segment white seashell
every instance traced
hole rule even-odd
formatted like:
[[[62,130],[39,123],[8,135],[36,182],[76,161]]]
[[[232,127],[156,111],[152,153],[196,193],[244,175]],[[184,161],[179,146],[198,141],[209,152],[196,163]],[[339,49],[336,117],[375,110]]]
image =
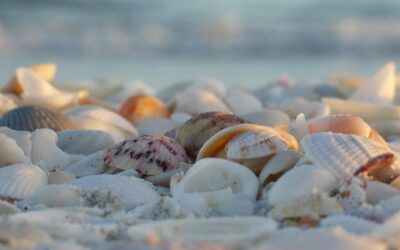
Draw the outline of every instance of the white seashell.
[[[183,124],[187,121],[192,118],[192,116],[184,112],[183,112],[178,111],[171,114],[170,118],[174,123],[175,121],[176,126],[179,126]]]
[[[52,171],[48,176],[48,184],[60,184],[69,183],[72,181],[76,179],[75,176],[67,172],[58,170],[54,170],[56,171]]]
[[[375,206],[376,209],[386,215],[386,219],[387,218],[397,213],[400,209],[400,196],[397,195],[381,201]]]
[[[124,204],[125,208],[129,210],[134,208],[140,205],[150,203],[156,202],[161,198],[150,183],[138,178],[133,177],[129,177],[118,175],[95,175],[81,178],[74,181],[70,184],[78,186],[87,191],[93,191],[97,189],[109,191],[118,195]]]
[[[202,113],[213,111],[217,111],[230,112],[230,110],[223,101],[212,93],[208,91],[199,89],[190,89],[178,94],[174,102],[175,109],[173,110],[176,111],[185,112],[191,115],[196,115]]]
[[[384,121],[378,121],[370,122],[369,124],[381,135],[386,138],[392,135],[399,135],[400,133],[400,121],[396,120],[386,120]]]
[[[26,156],[30,159],[31,157],[32,146],[31,137],[31,133],[27,131],[19,131],[13,130],[7,127],[0,127],[0,133],[5,135],[15,140],[17,144],[23,151]]]
[[[376,103],[381,104],[391,104],[395,98],[396,92],[396,65],[392,62],[388,62],[371,78],[369,82],[355,92],[350,96],[349,100],[355,101]]]
[[[338,201],[346,211],[351,210],[358,209],[363,206],[365,206],[366,200],[365,183],[364,181],[359,179],[360,178],[353,178],[350,183],[344,183],[346,184],[340,186],[337,194],[336,197]]]
[[[1,215],[10,214],[14,214],[20,212],[20,210],[15,206],[10,203],[6,202],[7,201],[0,200],[0,217]]]
[[[69,154],[79,154],[88,155],[94,153],[112,146],[114,141],[110,134],[102,131],[94,130],[68,130],[64,131],[57,132],[58,137],[57,146],[63,151]]]
[[[14,164],[1,168],[0,169],[0,197],[5,197],[15,199],[23,199],[29,196],[38,189],[43,186],[47,184],[47,177],[45,173],[41,169],[34,165],[30,164]]]
[[[203,76],[204,77],[199,77],[192,85],[187,88],[190,89],[199,89],[208,91],[221,98],[223,98],[226,94],[226,89],[225,84],[221,81],[220,80],[209,77]]]
[[[79,178],[82,177],[92,175],[100,174],[105,172],[109,169],[105,166],[103,159],[103,157],[105,153],[104,149],[103,151],[99,151],[97,152],[84,157],[76,162],[61,169],[62,170],[71,174]]]
[[[233,113],[239,115],[251,112],[259,111],[263,109],[263,106],[261,102],[255,96],[250,93],[245,91],[238,88],[229,88],[224,98],[225,103],[226,103]]]
[[[351,180],[353,176],[357,176],[358,174],[385,167],[390,167],[396,158],[393,153],[387,149],[385,145],[381,145],[367,138],[354,135],[340,134],[329,133],[319,133],[306,135],[301,141],[305,154],[313,163],[325,168],[341,180]]]
[[[268,215],[273,218],[279,220],[286,219],[301,218],[309,216],[310,217],[316,217],[328,215],[337,213],[342,211],[342,208],[338,202],[334,198],[328,197],[328,195],[324,193],[313,193],[297,197],[293,199],[280,203],[271,210]]]
[[[257,111],[241,114],[240,116],[253,123],[256,124],[273,127],[281,125],[289,125],[290,121],[290,117],[285,113],[279,110],[271,109],[265,109]]]
[[[276,223],[270,219],[263,217],[244,217],[222,218],[194,219],[168,220],[153,223],[149,223],[133,226],[128,229],[128,235],[134,240],[140,242],[152,240],[159,242],[165,240],[168,242],[174,242],[178,241],[182,242],[200,242],[204,243],[211,242],[238,247],[244,244],[255,242],[266,237],[277,228]]]
[[[310,133],[308,123],[303,113],[300,113],[296,118],[296,119],[289,124],[289,128],[288,129],[289,133],[293,135],[296,139],[297,141],[301,141],[301,140],[305,135]]]
[[[174,200],[170,197],[166,196],[161,198],[158,202],[149,204],[142,205],[127,213],[132,216],[136,219],[147,220],[153,220],[151,221],[179,218],[184,216],[179,204]]]
[[[328,171],[318,167],[314,165],[302,165],[293,168],[287,172],[273,185],[268,194],[268,200],[270,204],[274,206],[285,202],[289,202],[297,198],[309,195],[316,191],[326,191],[330,189],[335,185],[337,181],[335,177]]]
[[[400,195],[400,190],[397,189],[387,184],[381,182],[375,181],[367,181],[367,184],[365,192],[366,192],[366,201],[370,204],[375,205],[379,203],[381,201],[389,198],[395,196]]]
[[[398,212],[389,218],[387,218],[383,224],[375,230],[374,235],[385,241],[390,247],[390,249],[399,249],[400,247],[400,239],[399,235],[400,229],[399,224],[400,226],[400,213]]]
[[[274,181],[291,168],[298,162],[303,155],[300,151],[289,150],[287,151],[283,151],[279,152],[268,161],[262,169],[258,177],[261,186],[264,186],[270,182]]]
[[[323,103],[315,101],[308,101],[302,98],[298,98],[296,99],[292,99],[284,103],[280,108],[281,109],[292,118],[298,117],[297,116],[301,113],[303,113],[307,119],[328,115],[330,112],[330,107],[327,105]]]
[[[211,207],[217,207],[237,196],[249,198],[253,203],[255,202],[258,190],[258,181],[256,176],[248,169],[244,166],[230,161],[214,158],[207,158],[198,161],[191,167],[183,177],[175,176],[171,178],[171,191],[173,198],[177,200],[182,206],[186,206],[187,209],[198,209],[194,206],[187,201],[199,200],[199,203]]]
[[[5,250],[10,249],[34,249],[38,246],[48,242],[52,242],[53,241],[49,233],[44,230],[33,224],[24,222],[20,223],[11,223],[5,220],[0,223],[0,234],[1,248]]]
[[[152,119],[146,120],[138,124],[137,127],[138,130],[140,135],[163,135],[167,132],[172,130],[173,129],[177,126],[175,122],[169,119],[161,118],[159,119]]]
[[[364,219],[349,215],[343,215],[332,215],[323,219],[320,223],[321,227],[325,227],[329,228],[334,227],[340,227],[342,228],[350,233],[363,235],[364,234],[368,234],[374,231],[378,226],[378,224]]]
[[[50,171],[63,168],[69,164],[70,160],[69,156],[59,148],[57,146],[57,133],[50,129],[38,129],[32,133],[32,148],[31,159],[33,163],[46,170]]]
[[[30,161],[24,153],[22,149],[18,146],[15,140],[3,134],[0,134],[0,149],[1,147],[0,156],[0,167],[3,166],[16,163],[26,163],[30,162]]]

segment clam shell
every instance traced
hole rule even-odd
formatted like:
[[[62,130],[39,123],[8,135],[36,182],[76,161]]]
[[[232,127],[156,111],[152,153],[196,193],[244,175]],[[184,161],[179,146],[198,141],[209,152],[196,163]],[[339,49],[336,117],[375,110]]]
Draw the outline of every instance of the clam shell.
[[[48,129],[39,129],[32,133],[32,148],[31,159],[33,163],[46,170],[50,171],[63,168],[69,164],[70,160],[69,155],[64,152],[56,146],[57,140],[57,133],[52,130]]]
[[[257,178],[253,173],[244,166],[230,161],[214,158],[208,158],[197,161],[187,172],[183,177],[174,176],[171,181],[171,192],[173,197],[185,207],[187,201],[196,198],[196,196],[200,199],[204,200],[209,207],[217,207],[230,200],[235,196],[246,197],[254,203],[255,202],[259,186]]]
[[[41,169],[34,165],[30,164],[14,164],[1,168],[0,169],[0,197],[5,197],[15,199],[23,199],[29,196],[38,189],[43,186],[47,184],[47,177],[45,173]]]
[[[88,155],[74,163],[65,167],[66,168],[62,168],[62,170],[75,176],[79,178],[81,177],[99,174],[105,173],[108,169],[104,163],[103,158],[105,154],[105,153],[104,149],[103,151],[99,151],[95,153]]]
[[[103,158],[106,166],[124,170],[133,169],[137,171],[140,176],[146,179],[146,177],[155,177],[174,170],[179,167],[180,162],[188,163],[189,159],[186,155],[184,148],[172,139],[165,136],[158,136],[142,135],[140,136],[136,136],[115,145],[107,150]]]
[[[241,118],[242,117],[252,123],[260,125],[273,127],[281,125],[289,125],[290,121],[290,117],[285,113],[279,110],[271,109],[262,109],[264,110],[257,111],[241,114]]]
[[[150,119],[140,123],[137,127],[138,130],[141,135],[163,135],[169,131],[170,131],[176,128],[177,124],[173,121],[169,119]]]
[[[153,223],[149,223],[133,226],[128,229],[128,235],[136,241],[144,241],[149,242],[150,239],[165,240],[173,242],[178,241],[201,242],[213,242],[221,244],[226,244],[237,247],[243,244],[257,241],[267,236],[278,227],[276,223],[270,219],[263,217],[245,217],[223,218],[193,219],[167,220]]]
[[[356,234],[368,234],[374,231],[378,226],[378,224],[364,219],[349,215],[334,215],[323,219],[320,223],[321,227],[325,227],[329,228],[334,227],[340,227],[351,233]]]
[[[328,171],[313,165],[301,165],[291,169],[287,172],[280,178],[277,181],[271,188],[268,193],[268,198],[269,204],[274,206],[282,203],[289,202],[304,196],[311,195],[315,191],[328,191],[334,187],[337,182],[336,178]]]
[[[94,191],[97,189],[108,191],[114,193],[119,196],[124,205],[125,209],[129,210],[134,208],[140,205],[145,204],[157,202],[161,198],[158,194],[154,189],[151,184],[145,181],[138,178],[133,177],[129,177],[118,175],[93,175],[74,180],[71,184],[80,187],[84,190],[89,191]]]
[[[3,115],[0,120],[0,126],[8,127],[14,130],[23,131],[33,131],[37,129],[44,128],[49,128],[55,131],[58,131],[72,129],[77,129],[79,126],[63,115],[49,109],[43,107],[33,106],[23,106],[15,109],[11,110]]]
[[[81,154],[88,155],[110,147],[115,143],[111,135],[105,132],[96,130],[69,130],[67,131],[62,131],[57,133],[58,138],[57,142],[57,146],[63,151],[69,154]]]
[[[394,163],[395,157],[393,153],[386,148],[386,146],[381,145],[367,138],[354,135],[336,134],[328,132],[329,133],[320,133],[307,135],[302,139],[301,144],[303,147],[306,155],[313,163],[325,168],[328,170],[338,178],[347,181],[361,173],[367,173],[380,168],[389,167]]]
[[[0,149],[1,147],[0,156],[0,167],[16,163],[26,163],[30,162],[30,161],[24,153],[22,149],[18,146],[15,140],[5,135],[0,133]]]
[[[184,123],[178,130],[176,139],[185,149],[187,153],[190,157],[195,158],[197,155],[200,149],[206,141],[219,131],[223,130],[225,128],[229,127],[246,122],[245,120],[231,113],[221,112],[208,112],[196,116]]]
[[[263,106],[261,102],[255,96],[250,93],[245,91],[238,88],[229,88],[227,91],[226,95],[224,96],[224,100],[232,112],[238,115],[239,115],[251,112],[259,111],[263,109]]]

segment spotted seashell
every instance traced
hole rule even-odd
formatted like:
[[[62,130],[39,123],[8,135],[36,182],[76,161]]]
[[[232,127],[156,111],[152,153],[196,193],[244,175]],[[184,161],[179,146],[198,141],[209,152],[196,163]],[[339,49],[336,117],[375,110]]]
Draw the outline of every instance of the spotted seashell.
[[[206,141],[218,132],[228,127],[243,123],[247,121],[231,113],[225,112],[209,112],[200,114],[185,122],[178,130],[176,138],[179,143],[184,146],[188,155],[193,158],[196,157],[200,149]]]
[[[116,145],[108,149],[103,157],[106,166],[124,170],[135,169],[142,178],[150,178],[169,173],[170,172],[178,168],[180,162],[189,163],[189,160],[185,152],[184,148],[171,138],[163,136],[140,135],[142,136],[135,136]]]
[[[73,122],[67,117],[52,110],[43,107],[33,106],[23,106],[12,110],[4,114],[4,115],[0,120],[0,126],[8,127],[14,130],[23,131],[33,131],[37,129],[44,128],[49,128],[55,131],[67,130],[72,129],[77,129],[78,125]]]

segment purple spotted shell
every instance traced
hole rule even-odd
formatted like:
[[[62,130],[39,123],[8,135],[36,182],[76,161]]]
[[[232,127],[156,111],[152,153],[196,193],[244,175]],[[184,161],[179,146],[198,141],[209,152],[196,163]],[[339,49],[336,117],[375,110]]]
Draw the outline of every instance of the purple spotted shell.
[[[145,135],[138,135],[130,138],[115,145],[107,150],[103,158],[103,160],[107,166],[124,170],[135,169],[141,177],[145,178],[147,177],[156,176],[163,173],[175,170],[178,166],[180,162],[189,163],[189,160],[183,147],[175,141],[167,136]]]

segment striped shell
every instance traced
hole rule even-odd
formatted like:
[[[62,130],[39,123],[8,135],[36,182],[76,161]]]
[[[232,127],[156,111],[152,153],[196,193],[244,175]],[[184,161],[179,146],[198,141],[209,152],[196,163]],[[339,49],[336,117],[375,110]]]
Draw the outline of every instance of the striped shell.
[[[225,128],[229,127],[246,122],[245,120],[231,113],[225,112],[207,112],[193,117],[193,118],[187,121],[180,127],[179,127],[176,139],[185,149],[187,153],[190,157],[195,158],[203,144],[210,138],[215,134]]]
[[[332,172],[337,178],[348,181],[353,177],[365,172],[367,173],[380,168],[389,167],[395,162],[395,155],[384,146],[377,143],[367,138],[354,135],[327,133],[318,133],[307,135],[302,139],[301,144],[303,146],[306,156],[315,164],[323,167]]]
[[[4,114],[4,115],[0,120],[0,126],[8,127],[14,130],[23,131],[33,131],[37,129],[44,128],[49,128],[55,131],[67,130],[72,129],[77,129],[79,126],[73,122],[67,117],[63,115],[49,109],[43,107],[33,106],[23,106],[12,110]]]
[[[14,164],[4,167],[0,168],[0,197],[10,198],[15,199],[23,199],[30,196],[34,192],[41,187],[47,184],[47,177],[45,173],[38,167],[34,165],[30,164]]]
[[[124,170],[133,169],[137,171],[140,176],[146,179],[148,177],[155,177],[174,170],[179,167],[179,163],[183,162],[188,164],[189,160],[185,152],[184,148],[172,139],[165,136],[158,136],[143,135],[139,136],[135,136],[116,145],[108,149],[103,158],[106,166]]]

